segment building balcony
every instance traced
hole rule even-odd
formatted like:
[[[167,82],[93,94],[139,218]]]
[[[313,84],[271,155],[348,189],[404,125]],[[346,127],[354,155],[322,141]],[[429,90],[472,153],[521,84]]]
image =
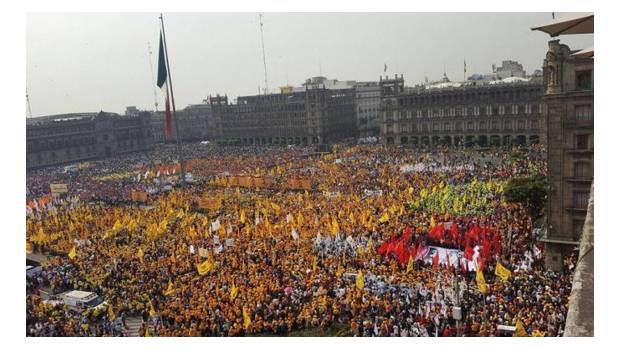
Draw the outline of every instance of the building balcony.
[[[565,207],[564,209],[569,212],[574,213],[582,213],[585,215],[587,212],[587,207],[580,208],[576,207]]]
[[[569,149],[565,150],[570,154],[581,155],[587,155],[592,154],[594,153],[593,149],[583,149],[571,148],[573,149]]]
[[[594,125],[593,121],[588,122],[584,122],[582,121],[578,122],[574,120],[570,121],[566,121],[563,125],[567,128],[574,129],[593,129]]]
[[[573,183],[590,184],[593,180],[593,178],[591,177],[565,177],[564,180]]]

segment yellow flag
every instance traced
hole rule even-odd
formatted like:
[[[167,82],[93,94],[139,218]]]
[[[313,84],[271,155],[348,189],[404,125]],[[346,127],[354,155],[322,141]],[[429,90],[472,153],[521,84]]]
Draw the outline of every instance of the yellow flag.
[[[250,326],[252,322],[248,312],[247,311],[246,307],[243,307],[243,325],[244,329],[246,329]]]
[[[174,294],[175,288],[174,290],[174,286],[172,282],[173,281],[169,281],[166,291],[164,293],[165,296],[169,296],[173,294]]]
[[[356,285],[357,289],[362,290],[364,287],[364,277],[361,271],[362,270],[359,270],[357,276],[356,281]]]
[[[379,223],[383,223],[389,221],[390,218],[388,213],[386,211],[381,217],[379,220]]]
[[[150,328],[147,326],[145,333],[144,337],[145,336],[146,337],[150,337],[152,336],[150,332]]]
[[[361,245],[358,245],[357,248],[357,256],[359,256],[363,255],[364,250],[363,249]]]
[[[498,262],[496,264],[495,271],[495,275],[499,277],[503,282],[506,282],[511,275],[511,271]]]
[[[411,256],[410,255],[409,260],[407,266],[406,272],[409,273],[412,271],[413,271],[413,265],[414,267],[413,261],[413,257]]]
[[[137,254],[136,254],[142,263],[145,261],[143,261],[144,253],[141,247],[138,250]]]
[[[110,321],[114,321],[116,318],[116,316],[113,310],[113,309],[112,305],[108,305],[108,318]]]
[[[336,274],[337,277],[341,277],[344,272],[344,270],[342,266],[343,265],[339,265],[337,269]]]
[[[479,289],[482,294],[486,294],[488,292],[488,288],[483,274],[481,270],[478,270],[476,276],[476,281]]]
[[[246,218],[244,209],[242,209],[240,215],[240,222],[243,224],[245,224]]]
[[[122,228],[122,224],[121,224],[120,220],[116,220],[116,221],[113,226],[112,230],[117,231],[121,229]]]
[[[543,337],[545,336],[545,332],[541,332],[540,330],[534,330],[531,335],[533,337]]]
[[[230,296],[232,300],[234,300],[238,294],[238,286],[237,288],[235,284],[233,284],[230,292]]]
[[[214,264],[209,258],[207,261],[206,259],[203,263],[195,265],[197,266],[197,268],[198,272],[201,276],[206,274],[213,270],[214,266]]]
[[[297,225],[302,226],[304,222],[303,217],[301,213],[302,212],[298,212],[297,217]]]
[[[433,216],[431,216],[431,219],[430,224],[431,228],[433,228],[437,225],[436,224],[435,220]]]
[[[75,258],[77,255],[76,247],[74,245],[73,247],[69,253],[68,252],[68,256],[71,260],[75,259]]]
[[[373,238],[369,238],[368,243],[367,241],[366,252],[369,254],[373,252],[374,250],[374,245],[372,239]]]
[[[151,300],[149,298],[149,315],[150,317],[154,317],[156,315],[156,311],[153,305]]]
[[[339,233],[340,229],[338,221],[334,218],[332,218],[331,229],[332,234],[335,235],[338,233]]]
[[[527,333],[521,320],[519,319],[518,319],[515,326],[515,331],[513,335],[513,337],[526,337],[527,335]]]
[[[170,256],[170,261],[175,264],[176,264],[176,260],[177,262],[176,257],[174,251],[171,257]]]
[[[315,272],[317,268],[317,258],[315,257],[313,258],[312,267],[312,271]]]
[[[408,194],[411,195],[414,191],[413,187],[409,187],[408,190]]]

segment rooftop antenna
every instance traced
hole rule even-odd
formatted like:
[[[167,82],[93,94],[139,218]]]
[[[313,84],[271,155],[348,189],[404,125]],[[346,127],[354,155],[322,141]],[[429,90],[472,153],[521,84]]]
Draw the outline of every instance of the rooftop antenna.
[[[155,110],[157,113],[158,109],[158,106],[157,95],[155,87],[155,83],[153,70],[152,57],[152,52],[150,42],[147,42],[148,56],[149,60],[149,64],[151,75],[153,89],[153,93]]]
[[[265,51],[264,42],[263,25],[262,18],[262,14],[259,13],[259,18],[261,37],[261,41],[263,60],[264,65],[265,85],[265,94],[267,94],[268,90],[267,70],[266,61]]]
[[[555,14],[553,11],[552,13],[551,16],[552,14],[552,19],[555,19]]]
[[[26,96],[28,112],[28,117],[31,118],[32,118],[31,106],[29,96],[27,89],[26,90]]]

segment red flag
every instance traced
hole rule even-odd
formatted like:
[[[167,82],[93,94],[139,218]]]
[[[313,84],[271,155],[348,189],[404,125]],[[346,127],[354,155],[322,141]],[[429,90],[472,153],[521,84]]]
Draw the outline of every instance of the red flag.
[[[403,265],[407,263],[409,259],[409,253],[407,249],[401,249],[401,251],[398,256],[398,260],[401,265]]]
[[[169,97],[169,93],[168,89],[166,89],[165,110],[165,122],[164,131],[166,139],[171,137],[172,129],[172,116],[170,108]]]
[[[452,222],[452,224],[450,228],[450,234],[452,238],[453,242],[455,242],[456,243],[458,239],[458,228],[456,222]]]
[[[436,253],[432,260],[432,265],[433,269],[438,269],[439,265],[439,253],[437,250]]]
[[[387,242],[385,241],[384,240],[377,250],[377,253],[381,255],[383,255],[387,254],[388,250],[388,246],[389,246]]]
[[[403,241],[404,239],[405,243],[409,243],[410,241],[410,236],[411,238],[412,231],[411,227],[407,226],[404,230],[403,235]]]
[[[481,256],[486,259],[486,258],[490,256],[491,252],[491,246],[489,241],[484,236],[483,240]]]
[[[474,251],[472,247],[471,247],[468,242],[464,250],[464,258],[471,261],[473,258]]]

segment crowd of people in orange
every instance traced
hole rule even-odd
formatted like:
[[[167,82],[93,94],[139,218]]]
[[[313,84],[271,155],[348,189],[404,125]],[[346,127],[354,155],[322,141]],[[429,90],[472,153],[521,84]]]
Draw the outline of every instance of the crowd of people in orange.
[[[504,183],[512,177],[546,173],[543,148],[486,151],[448,150],[422,151],[373,145],[337,145],[331,154],[312,154],[304,149],[232,148],[195,149],[191,151],[193,183],[149,195],[148,203],[81,200],[70,196],[42,209],[28,212],[26,240],[33,251],[47,255],[41,275],[27,278],[27,336],[125,336],[127,319],[141,318],[140,336],[201,336],[294,335],[297,331],[342,329],[339,334],[353,336],[501,336],[498,326],[515,327],[518,335],[561,336],[570,293],[572,265],[557,273],[543,269],[544,252],[532,238],[533,221],[519,204],[506,203],[502,195]],[[226,185],[221,179],[231,175],[269,176],[281,181],[297,176],[313,179],[311,190],[247,188]],[[70,289],[96,292],[107,302],[106,310],[77,310],[47,300]],[[460,240],[442,239],[451,235],[462,237],[474,228],[486,228],[496,234],[497,249],[487,249],[486,243],[471,243],[469,255]],[[122,170],[104,163],[113,185],[115,171],[143,174],[145,162],[121,159]],[[123,187],[152,186],[147,176],[123,178]],[[379,249],[399,238],[407,256]],[[72,175],[88,184],[101,166],[95,162],[87,173]],[[455,251],[456,261],[439,263],[438,255],[445,250]],[[217,200],[217,207],[205,208],[198,203],[205,198]],[[39,173],[32,173],[28,183],[43,183]],[[43,195],[43,186],[29,193]]]

